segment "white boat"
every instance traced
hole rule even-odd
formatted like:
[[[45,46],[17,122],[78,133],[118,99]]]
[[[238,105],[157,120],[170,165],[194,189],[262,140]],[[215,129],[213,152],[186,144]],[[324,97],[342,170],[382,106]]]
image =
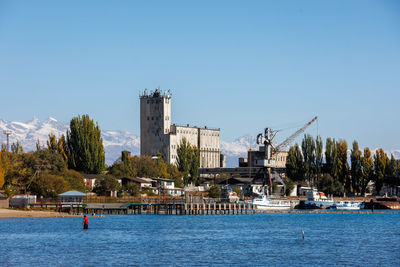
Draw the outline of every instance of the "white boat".
[[[314,189],[309,190],[306,192],[307,200],[301,202],[301,208],[312,209],[326,209],[331,207],[335,202],[332,198],[327,198],[323,192],[318,192],[318,190],[314,188]]]
[[[287,201],[276,199],[271,198],[264,194],[257,198],[253,199],[252,203],[256,206],[258,210],[288,210],[291,208],[290,201]]]
[[[360,210],[361,206],[361,203],[357,202],[349,201],[336,201],[330,208],[330,209],[343,210]]]

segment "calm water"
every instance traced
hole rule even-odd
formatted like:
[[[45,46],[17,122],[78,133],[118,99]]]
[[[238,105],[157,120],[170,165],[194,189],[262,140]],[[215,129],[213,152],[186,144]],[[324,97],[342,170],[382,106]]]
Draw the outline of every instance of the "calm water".
[[[256,214],[258,215],[172,216],[139,215],[133,216],[111,216],[100,218],[89,218],[91,228],[87,231],[81,229],[81,218],[21,219],[0,219],[0,266],[83,266],[106,265],[120,266],[131,265],[240,265],[244,266],[277,265],[305,266],[314,265],[389,266],[400,266],[400,214]],[[304,228],[307,241],[302,245],[301,232]]]

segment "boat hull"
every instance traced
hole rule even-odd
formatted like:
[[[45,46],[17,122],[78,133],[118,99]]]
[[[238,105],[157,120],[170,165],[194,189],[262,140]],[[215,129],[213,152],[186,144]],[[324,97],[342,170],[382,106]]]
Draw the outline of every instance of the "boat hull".
[[[340,210],[353,211],[360,210],[360,206],[358,207],[338,207],[334,206],[330,208],[333,210]]]
[[[265,211],[270,210],[289,210],[292,208],[289,206],[269,206],[257,205],[257,210]]]
[[[334,203],[334,201],[318,201],[306,200],[302,200],[296,208],[301,209],[327,209],[331,207]]]
[[[253,201],[253,204],[256,205],[258,211],[259,210],[264,210],[262,211],[269,210],[290,210],[291,208],[290,202],[288,201],[273,200],[267,199],[258,199]]]

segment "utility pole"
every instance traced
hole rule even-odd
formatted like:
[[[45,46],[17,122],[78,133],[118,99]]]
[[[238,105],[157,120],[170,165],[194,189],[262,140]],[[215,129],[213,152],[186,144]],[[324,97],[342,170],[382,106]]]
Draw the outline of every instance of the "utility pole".
[[[7,139],[7,147],[6,148],[8,153],[9,151],[9,137],[12,133],[12,131],[10,130],[5,130],[2,132],[6,135]]]

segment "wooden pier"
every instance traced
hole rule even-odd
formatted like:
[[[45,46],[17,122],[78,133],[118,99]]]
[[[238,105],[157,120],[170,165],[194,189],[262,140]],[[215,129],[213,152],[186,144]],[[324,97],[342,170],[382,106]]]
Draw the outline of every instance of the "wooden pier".
[[[138,214],[169,215],[227,215],[250,214],[254,214],[256,210],[254,205],[250,203],[213,203],[209,204],[189,203],[168,203],[164,204],[156,203],[136,203],[114,204],[103,204],[99,203],[93,204],[90,203],[83,206],[81,210],[87,214],[117,214],[134,215]]]

